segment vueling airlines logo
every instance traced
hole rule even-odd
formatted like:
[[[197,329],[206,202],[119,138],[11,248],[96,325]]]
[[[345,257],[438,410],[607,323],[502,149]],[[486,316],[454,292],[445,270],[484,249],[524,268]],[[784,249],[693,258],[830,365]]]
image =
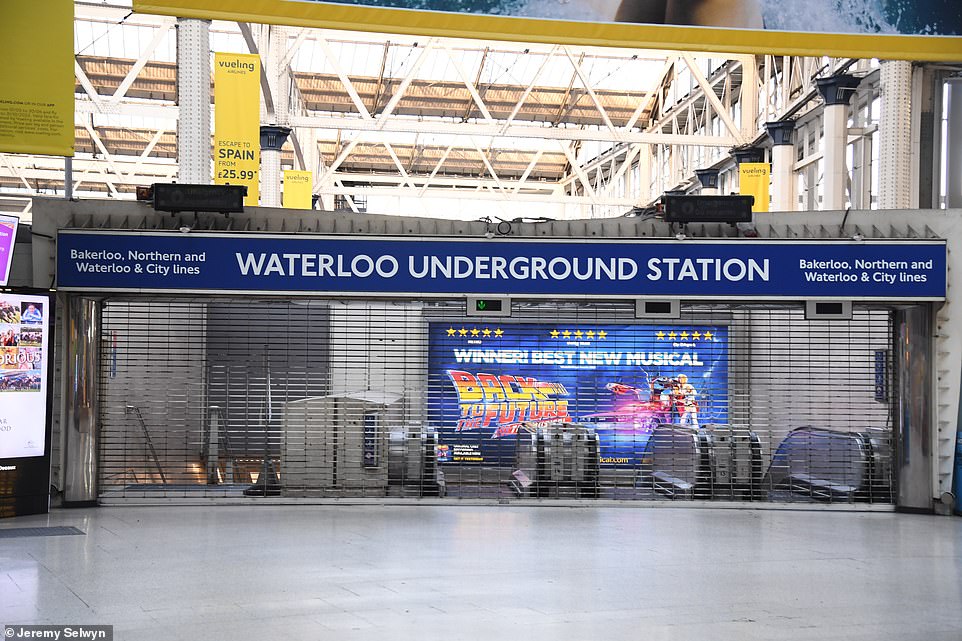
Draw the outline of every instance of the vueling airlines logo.
[[[252,62],[245,62],[237,60],[228,61],[218,60],[218,65],[223,68],[230,69],[243,69],[253,73],[255,69],[255,64]]]

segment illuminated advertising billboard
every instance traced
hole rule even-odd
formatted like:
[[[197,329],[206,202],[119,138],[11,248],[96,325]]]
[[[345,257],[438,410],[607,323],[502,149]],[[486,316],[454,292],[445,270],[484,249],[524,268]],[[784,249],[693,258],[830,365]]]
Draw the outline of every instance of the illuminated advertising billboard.
[[[6,286],[9,280],[11,264],[16,241],[17,232],[19,221],[19,217],[8,215],[0,215],[0,286]]]
[[[47,416],[47,378],[49,334],[49,299],[45,296],[20,295],[0,292],[0,459],[12,459],[44,456]]]
[[[642,462],[649,435],[659,422],[691,425],[728,422],[728,328],[724,326],[688,325],[493,324],[489,322],[430,323],[429,358],[429,422],[439,430],[439,457],[442,463],[512,465],[515,457],[515,437],[520,430],[532,431],[555,421],[589,424],[598,434],[602,467],[634,467]]]
[[[133,0],[134,11],[192,18],[215,19],[361,31],[616,47],[869,58],[877,57],[912,60],[959,60],[962,49],[962,5],[958,0],[811,0],[807,2],[783,2],[776,0],[335,0],[331,1],[287,0]]]

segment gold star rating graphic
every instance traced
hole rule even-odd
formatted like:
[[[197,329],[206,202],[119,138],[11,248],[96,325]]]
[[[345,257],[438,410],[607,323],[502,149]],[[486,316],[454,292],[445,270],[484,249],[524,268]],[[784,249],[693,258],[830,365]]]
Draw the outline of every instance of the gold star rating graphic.
[[[606,331],[602,330],[597,333],[598,338],[602,340],[605,340],[608,334]]]
[[[476,328],[472,328],[470,332],[472,336],[477,337],[482,332]]]
[[[593,330],[589,330],[585,335],[588,339],[593,339],[595,335],[595,333]]]
[[[713,334],[709,331],[707,331],[703,334],[704,340],[712,340],[713,336]]]
[[[668,339],[670,340],[674,340],[677,336],[677,334],[673,331],[668,334]]]
[[[482,331],[483,336],[486,337],[490,337],[492,333],[490,329],[486,328]]]
[[[568,339],[566,338],[570,338],[571,334],[572,333],[568,330],[564,330],[562,333],[563,338]]]
[[[503,336],[504,332],[499,328],[494,331],[494,335],[499,338]]]
[[[581,330],[576,330],[574,333],[575,338],[580,339],[582,338],[584,334],[583,333]]]
[[[664,340],[666,336],[666,334],[662,331],[660,331],[656,333],[656,338],[659,340]]]
[[[447,331],[447,335],[449,336],[453,336],[456,334],[456,330],[453,328],[449,328]]]
[[[560,335],[560,332],[557,330],[553,330],[550,332],[550,336],[557,339]]]
[[[701,333],[696,330],[697,331],[692,332],[692,334],[691,335],[694,340],[699,340],[701,336]]]
[[[467,335],[468,334],[468,330],[462,327],[458,330],[458,334],[463,337]]]
[[[689,335],[687,331],[684,331],[678,336],[683,340],[687,339]]]

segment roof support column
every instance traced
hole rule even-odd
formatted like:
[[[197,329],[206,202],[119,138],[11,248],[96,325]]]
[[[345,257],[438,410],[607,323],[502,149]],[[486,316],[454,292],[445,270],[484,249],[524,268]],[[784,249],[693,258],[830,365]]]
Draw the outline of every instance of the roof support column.
[[[285,61],[287,52],[288,32],[287,28],[275,25],[264,25],[260,28],[268,31],[266,35],[267,47],[261,51],[265,74],[274,82],[268,82],[273,113],[269,109],[262,112],[265,120],[261,127],[261,204],[266,207],[281,207],[281,150],[291,132],[290,125],[290,103],[291,81],[290,67]]]
[[[947,208],[962,208],[962,78],[952,78],[947,81],[948,90],[946,155],[947,195]]]
[[[817,79],[818,89],[825,102],[823,118],[824,140],[823,160],[824,174],[824,200],[822,210],[844,210],[846,206],[846,188],[848,180],[848,171],[846,165],[846,158],[849,104],[856,88],[860,83],[860,79],[847,74]]]
[[[880,94],[881,102],[879,132],[879,209],[907,209],[912,207],[912,171],[913,127],[909,126],[912,121],[913,67],[911,62],[894,60],[880,62]]]
[[[209,21],[190,19],[177,19],[177,97],[179,109],[177,132],[177,156],[179,164],[178,182],[188,184],[209,184],[211,180],[211,113]]]
[[[701,185],[700,195],[718,195],[718,189],[719,169],[701,169],[694,171]]]
[[[795,185],[793,168],[795,160],[795,149],[792,139],[795,124],[793,120],[766,123],[767,130],[773,141],[772,153],[772,212],[795,211]]]

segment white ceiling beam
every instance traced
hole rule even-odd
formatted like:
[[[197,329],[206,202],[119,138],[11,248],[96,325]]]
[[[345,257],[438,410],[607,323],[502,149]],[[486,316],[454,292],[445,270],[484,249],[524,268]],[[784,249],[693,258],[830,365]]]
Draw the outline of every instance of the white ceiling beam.
[[[237,22],[238,26],[250,53],[260,56],[260,74],[261,92],[264,103],[264,107],[270,119],[276,112],[273,97],[275,95],[273,83],[277,81],[267,73],[267,66],[250,24],[249,23]],[[260,25],[260,29],[268,29],[269,25]]]
[[[570,63],[573,67],[577,76],[588,93],[592,100],[596,109],[600,114],[605,125],[615,138],[619,139],[621,132],[615,128],[606,111],[603,105],[599,99],[581,65],[571,54],[568,47],[561,47]]]
[[[677,56],[671,56],[666,62],[662,70],[658,76],[658,82],[654,84],[652,88],[648,89],[640,101],[637,107],[623,129],[626,133],[631,131],[637,123],[655,92],[663,83],[665,78],[677,60]]]
[[[545,140],[619,142],[673,145],[696,145],[729,148],[737,144],[737,139],[731,136],[715,136],[695,134],[669,134],[654,132],[642,132],[620,133],[616,136],[606,129],[551,127],[542,127],[523,125],[512,125],[502,132],[502,125],[483,123],[464,123],[449,121],[436,121],[408,118],[385,119],[375,124],[358,118],[352,119],[339,116],[311,116],[292,116],[292,124],[297,127],[349,131],[380,131],[400,133],[437,134],[458,136],[507,137]]]
[[[502,126],[502,135],[511,125],[532,92],[535,88],[540,77],[548,63],[558,48],[556,44],[544,57],[541,64],[535,73],[530,82],[515,105],[511,113]]]
[[[490,123],[494,122],[492,117],[477,89],[473,80],[467,74],[463,66],[450,50],[442,44],[442,48],[453,65],[476,105],[480,111],[485,122]]]
[[[128,177],[114,164],[112,154],[108,151],[106,147],[103,143],[99,135],[89,122],[84,122],[84,128],[88,133],[95,145],[104,156],[104,160],[108,168],[121,179],[125,179]]]
[[[745,145],[747,141],[744,137],[740,128],[734,121],[730,113],[721,102],[710,83],[702,72],[694,58],[687,52],[682,52],[681,55],[689,69],[693,77],[699,85],[705,97],[713,107],[728,129],[730,134],[737,139],[739,145]]]
[[[504,185],[495,171],[488,158],[485,152],[477,141],[473,140],[475,148],[481,159],[488,173],[492,177],[500,191],[504,194],[505,190]]]
[[[20,181],[30,193],[36,193],[36,190],[29,184],[27,176],[25,175],[23,167],[14,162],[12,156],[7,154],[0,154],[0,160],[2,160],[2,164],[11,172],[12,176],[20,180]]]
[[[386,126],[390,120],[391,116],[405,94],[410,85],[415,79],[419,70],[427,58],[429,52],[434,48],[437,41],[435,38],[431,38],[426,43],[418,56],[392,96],[381,113],[377,118],[376,125],[376,130],[386,130]]]
[[[169,120],[173,130],[179,115],[179,108],[173,104],[165,104],[159,101],[153,102],[131,102],[123,100],[119,102],[111,102],[109,106],[110,114],[125,116],[154,118]],[[103,104],[101,96],[91,97],[88,93],[89,100],[84,100],[82,94],[76,94],[74,113],[79,118],[91,114],[104,114],[107,110]]]
[[[543,155],[544,151],[539,149],[528,165],[512,191],[513,194],[517,194],[526,183],[531,174]]]
[[[597,202],[597,195],[592,186],[590,178],[581,166],[570,147],[570,145],[559,141],[559,146],[562,150],[567,158],[571,167],[577,175],[592,203],[601,204]]]
[[[172,181],[177,172],[171,172],[164,175],[149,175],[131,176],[118,181],[110,175],[109,183],[115,186],[115,192],[117,186],[149,186],[155,183]],[[28,180],[42,180],[62,183],[64,179],[63,169],[38,168],[28,167],[19,170],[18,178],[22,177]],[[76,189],[82,183],[108,183],[107,177],[103,172],[103,164],[93,167],[89,167],[82,171],[74,183]],[[101,176],[105,179],[100,180]]]
[[[408,173],[393,148],[391,144],[385,141],[383,144],[393,162],[398,169],[402,179],[398,182],[398,186],[403,187],[406,183],[412,189],[416,190],[417,188],[415,184],[411,181]]]
[[[176,19],[172,18],[167,18],[159,27],[143,52],[142,52],[115,91],[111,98],[112,101],[118,101],[124,97],[162,41],[163,41],[175,23]]]
[[[582,196],[572,196],[561,194],[531,194],[522,192],[511,197],[511,202],[540,203],[553,203],[586,206],[594,205],[623,207],[630,208],[636,204],[632,198],[594,198]],[[493,188],[480,186],[476,189],[431,189],[430,198],[440,198],[504,202],[504,195]],[[321,189],[321,193],[344,196],[389,197],[411,197],[410,189],[396,187],[350,187],[340,188],[335,186],[325,189]]]
[[[331,65],[358,112],[363,119],[368,120],[372,119],[371,115],[361,99],[353,83],[344,71],[332,49],[326,39],[320,38],[317,43],[323,54]]]
[[[454,146],[453,144],[448,146],[434,167],[419,193],[419,197],[423,197],[426,191],[435,179],[437,174],[448,158]]]
[[[491,178],[484,176],[422,176],[409,174],[410,182],[421,190],[429,191],[435,188],[439,189],[455,187],[488,188],[497,188],[498,184]],[[393,173],[372,173],[345,169],[335,172],[334,178],[343,182],[367,183],[387,186],[400,187],[397,175]],[[523,184],[518,180],[506,178],[501,178],[501,182],[508,191],[513,191],[519,184],[527,191],[553,191],[559,183],[552,181],[531,181],[529,177]]]
[[[298,49],[305,39],[308,34],[309,29],[303,28],[297,32],[294,40],[288,48],[281,61],[280,66],[282,68],[290,66],[293,59],[296,54]]]
[[[166,131],[165,129],[159,129],[150,140],[135,162],[133,168],[127,173],[137,173],[147,160],[155,147],[158,143]]]
[[[91,101],[97,113],[105,113],[103,97],[99,95],[97,91],[78,62],[75,59],[75,76]]]
[[[361,141],[363,135],[358,135],[351,141],[341,151],[335,159],[327,168],[323,176],[316,182],[321,186],[325,185],[333,176],[338,167],[343,163],[354,149]]]

